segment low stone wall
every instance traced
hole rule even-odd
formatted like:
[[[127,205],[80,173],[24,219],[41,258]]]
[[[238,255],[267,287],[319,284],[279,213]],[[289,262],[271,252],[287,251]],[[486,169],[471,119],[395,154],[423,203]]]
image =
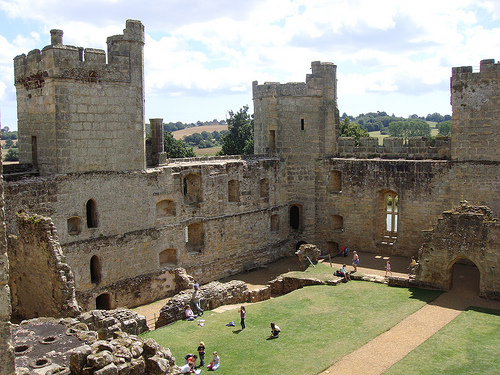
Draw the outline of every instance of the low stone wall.
[[[200,305],[203,310],[212,310],[222,305],[242,303],[250,301],[251,295],[245,282],[237,280],[233,280],[226,283],[221,283],[217,281],[201,286],[199,290]],[[168,302],[161,308],[159,317],[155,323],[155,329],[185,318],[185,306],[189,305],[194,308],[192,300],[193,296],[193,290],[184,290],[168,300]],[[260,298],[259,294],[254,294],[255,299]]]
[[[88,327],[88,330],[99,332],[99,338],[104,339],[111,337],[116,332],[121,331],[129,334],[140,335],[141,333],[149,331],[145,317],[127,309],[118,309],[114,310],[95,310],[83,313],[77,319]]]

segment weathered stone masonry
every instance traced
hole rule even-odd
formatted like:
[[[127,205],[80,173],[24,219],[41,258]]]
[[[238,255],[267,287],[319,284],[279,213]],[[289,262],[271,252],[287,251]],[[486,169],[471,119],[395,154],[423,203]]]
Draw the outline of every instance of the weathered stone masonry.
[[[5,183],[7,232],[16,235],[15,213],[21,210],[50,217],[57,231],[63,253],[74,274],[77,299],[84,309],[136,306],[168,295],[176,290],[174,269],[182,266],[202,284],[244,270],[246,264],[263,264],[293,253],[301,242],[315,243],[323,252],[336,253],[340,247],[387,254],[416,255],[423,241],[421,231],[432,227],[443,212],[465,199],[500,213],[500,181],[498,151],[492,141],[499,121],[497,87],[498,65],[489,60],[482,61],[480,73],[470,73],[467,68],[454,69],[452,80],[453,123],[451,139],[440,139],[433,148],[427,138],[411,139],[407,147],[397,138],[385,139],[383,147],[368,137],[355,146],[352,139],[339,137],[339,120],[337,104],[336,67],[333,63],[315,62],[304,83],[253,83],[255,119],[255,157],[223,157],[168,160],[160,147],[161,122],[155,118],[150,160],[156,168],[145,168],[143,62],[144,29],[140,22],[128,20],[123,35],[108,38],[108,64],[102,51],[87,49],[86,58],[81,57],[83,48],[62,45],[62,33],[54,33],[52,45],[15,58],[16,84],[18,96],[21,163],[40,175],[19,180],[19,175]],[[475,151],[471,156],[462,150],[467,141]],[[470,93],[459,82],[474,88]]]

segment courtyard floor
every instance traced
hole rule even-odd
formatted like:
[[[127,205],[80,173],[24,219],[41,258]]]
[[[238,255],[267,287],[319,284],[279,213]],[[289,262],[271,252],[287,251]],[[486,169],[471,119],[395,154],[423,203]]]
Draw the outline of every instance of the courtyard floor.
[[[453,283],[453,289],[443,294],[434,301],[411,315],[389,330],[345,357],[321,373],[321,375],[334,373],[375,375],[382,373],[392,366],[450,322],[469,306],[500,310],[500,301],[487,300],[479,297],[478,281],[471,272],[471,267],[465,266],[456,266]],[[227,281],[235,279],[245,281],[250,289],[258,289],[274,278],[287,272],[301,270],[301,266],[296,257],[292,257],[275,262],[254,271],[238,274],[220,281]],[[370,253],[360,253],[360,265],[357,272],[373,275],[384,276],[387,259],[391,261],[393,276],[408,277],[408,266],[411,259],[404,257],[392,256],[388,257]],[[138,313],[147,317],[156,316],[166,300],[133,309]],[[332,273],[344,263],[348,265],[348,270],[352,270],[351,257],[344,258],[336,257],[331,259]],[[220,312],[237,308],[239,305],[224,305],[213,311]],[[330,259],[325,259],[326,264],[330,263]]]

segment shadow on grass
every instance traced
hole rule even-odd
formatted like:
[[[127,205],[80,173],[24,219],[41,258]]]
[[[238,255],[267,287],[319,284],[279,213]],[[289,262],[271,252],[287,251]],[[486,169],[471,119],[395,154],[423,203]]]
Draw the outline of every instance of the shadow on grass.
[[[433,301],[438,297],[444,293],[444,291],[434,290],[430,290],[414,288],[410,288],[407,290],[409,290],[411,294],[410,298],[419,300],[424,302],[429,303]]]

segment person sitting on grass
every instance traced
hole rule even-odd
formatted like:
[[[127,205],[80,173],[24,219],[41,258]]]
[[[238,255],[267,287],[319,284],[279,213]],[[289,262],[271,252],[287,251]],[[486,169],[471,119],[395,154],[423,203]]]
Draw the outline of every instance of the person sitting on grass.
[[[271,331],[272,329],[271,336],[268,338],[272,339],[277,338],[279,337],[280,329],[275,323],[271,322],[270,325]]]
[[[220,365],[220,359],[217,353],[217,351],[214,351],[213,354],[213,358],[211,362],[207,366],[207,370],[212,371],[214,371],[218,369]]]
[[[191,321],[193,321],[196,317],[188,304],[187,306],[186,304],[185,309],[185,314],[186,320]]]
[[[187,359],[187,364],[189,365],[191,374],[192,373],[195,372],[196,366],[197,355],[193,355]]]
[[[350,281],[351,279],[350,274],[346,269],[346,264],[343,264],[339,271],[339,274],[343,277],[345,281]]]

